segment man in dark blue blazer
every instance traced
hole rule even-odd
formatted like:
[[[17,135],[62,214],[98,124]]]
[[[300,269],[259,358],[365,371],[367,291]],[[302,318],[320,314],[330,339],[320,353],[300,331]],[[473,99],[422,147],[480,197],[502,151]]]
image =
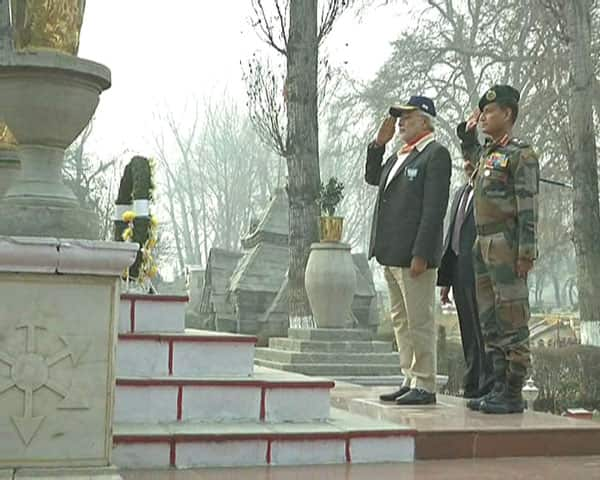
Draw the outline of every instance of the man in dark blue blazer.
[[[442,287],[441,294],[441,304],[450,303],[449,294],[452,289],[459,321],[466,368],[463,380],[464,398],[479,398],[489,391],[493,385],[491,358],[485,352],[477,306],[473,257],[472,250],[477,234],[474,216],[472,185],[468,182],[455,193],[450,212],[450,220],[445,239],[442,259],[438,274],[437,284]],[[471,176],[475,167],[468,161],[464,161],[464,170],[468,180]]]

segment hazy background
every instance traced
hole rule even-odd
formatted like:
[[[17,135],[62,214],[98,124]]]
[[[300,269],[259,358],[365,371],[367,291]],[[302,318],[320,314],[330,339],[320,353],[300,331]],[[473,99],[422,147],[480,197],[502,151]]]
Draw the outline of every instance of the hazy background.
[[[250,26],[251,7],[248,0],[88,0],[79,56],[105,64],[112,70],[113,87],[103,94],[95,117],[93,134],[90,139],[92,149],[99,154],[110,157],[126,150],[142,154],[153,155],[151,137],[161,127],[154,118],[158,112],[170,111],[185,119],[185,107],[192,101],[227,94],[245,104],[246,98],[240,63],[246,60],[257,50],[267,50]],[[340,19],[326,45],[333,64],[345,67],[353,78],[362,81],[371,79],[390,53],[390,42],[397,37],[401,24],[405,22],[406,6],[401,4],[388,7],[369,9],[359,17],[348,13]]]

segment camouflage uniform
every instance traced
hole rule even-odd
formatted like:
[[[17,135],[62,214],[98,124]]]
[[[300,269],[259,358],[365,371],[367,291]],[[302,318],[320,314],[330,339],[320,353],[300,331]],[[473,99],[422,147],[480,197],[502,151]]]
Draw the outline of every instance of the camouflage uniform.
[[[465,132],[463,123],[459,128],[464,156],[477,166],[473,176],[475,217],[478,234],[474,247],[474,258],[478,306],[486,351],[493,359],[496,384],[492,395],[501,393],[506,388],[521,405],[521,388],[530,363],[529,336],[528,324],[530,316],[527,280],[518,276],[516,272],[517,259],[533,261],[536,257],[537,196],[539,189],[539,165],[537,156],[529,145],[521,141],[505,137],[499,141],[482,146],[476,141],[474,133]],[[477,403],[468,406],[477,410]]]

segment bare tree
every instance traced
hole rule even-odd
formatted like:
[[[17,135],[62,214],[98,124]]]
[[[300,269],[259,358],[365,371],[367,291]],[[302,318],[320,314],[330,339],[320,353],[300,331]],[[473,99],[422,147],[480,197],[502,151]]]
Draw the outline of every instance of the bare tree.
[[[229,98],[220,98],[199,104],[193,108],[193,114],[185,124],[170,112],[160,117],[164,126],[160,133],[154,136],[156,154],[165,178],[164,188],[167,199],[165,206],[170,220],[166,226],[175,245],[175,251],[180,273],[188,264],[205,265],[212,246],[233,250],[238,250],[240,237],[248,227],[277,185],[276,168],[277,158],[263,147],[249,120]]]
[[[82,206],[96,213],[100,221],[100,238],[105,239],[110,238],[112,230],[112,219],[114,198],[120,174],[118,167],[119,163],[118,157],[105,161],[96,158],[88,152],[88,143],[93,131],[93,121],[84,130],[77,140],[66,151],[63,166],[63,180],[71,189]]]
[[[572,149],[569,153],[569,166],[573,181],[574,192],[573,201],[574,241],[577,257],[578,285],[582,343],[600,346],[600,281],[600,211],[598,181],[598,171],[592,99],[594,95],[594,69],[591,47],[592,9],[595,3],[591,0],[568,0],[557,4],[565,16],[570,60],[571,68],[569,108],[569,121]]]
[[[273,74],[269,65],[255,58],[250,64],[246,77],[251,117],[261,138],[278,154],[286,157],[288,176],[287,188],[290,208],[290,263],[288,272],[289,288],[289,309],[290,327],[310,327],[314,325],[312,314],[304,286],[304,274],[310,251],[310,245],[319,239],[318,226],[319,207],[317,202],[320,184],[318,118],[319,86],[319,45],[331,31],[335,21],[351,2],[342,0],[327,0],[319,13],[318,0],[298,2],[283,0],[251,0],[254,11],[253,26],[266,44],[286,59],[286,74]]]

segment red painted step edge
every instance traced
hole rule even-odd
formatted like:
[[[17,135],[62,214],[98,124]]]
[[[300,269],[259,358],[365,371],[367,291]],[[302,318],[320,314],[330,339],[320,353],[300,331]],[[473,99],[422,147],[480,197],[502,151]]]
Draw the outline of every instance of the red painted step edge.
[[[294,389],[309,388],[325,388],[329,389],[335,387],[335,382],[327,380],[321,381],[315,380],[311,380],[304,382],[300,381],[282,382],[256,379],[252,380],[242,381],[234,379],[189,379],[167,378],[150,379],[142,378],[116,378],[116,385],[137,387],[156,386],[225,386],[248,387],[281,388],[290,388]]]
[[[129,332],[127,333],[120,333],[118,337],[121,340],[144,341],[150,340],[159,341],[195,342],[216,343],[251,343],[256,344],[258,339],[254,336],[220,335],[207,335],[188,333],[190,334],[146,333],[141,333]]]
[[[155,295],[133,294],[124,293],[119,297],[123,300],[141,301],[158,302],[189,302],[189,296],[167,295]]]
[[[341,440],[363,438],[415,437],[418,432],[413,429],[396,430],[353,432],[338,433],[334,432],[310,433],[293,433],[287,434],[277,433],[243,434],[168,434],[154,435],[132,434],[114,434],[113,439],[114,443],[128,444],[137,443],[147,444],[158,443],[169,443],[173,441],[184,443],[203,441],[218,442],[241,440],[298,441],[323,440]]]

